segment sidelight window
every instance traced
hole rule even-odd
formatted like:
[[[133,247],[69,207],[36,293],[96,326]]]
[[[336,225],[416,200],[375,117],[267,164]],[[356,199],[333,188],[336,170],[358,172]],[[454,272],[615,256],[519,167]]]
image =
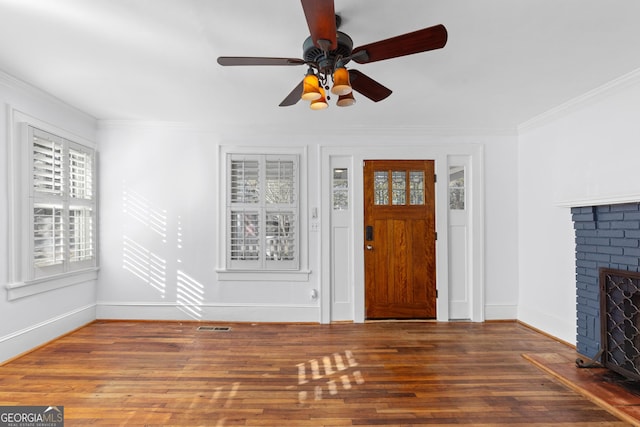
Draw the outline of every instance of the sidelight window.
[[[348,169],[344,168],[333,168],[332,187],[332,197],[333,201],[332,205],[334,210],[347,210],[349,207],[349,184]]]
[[[465,210],[465,166],[449,166],[449,208],[452,210]]]

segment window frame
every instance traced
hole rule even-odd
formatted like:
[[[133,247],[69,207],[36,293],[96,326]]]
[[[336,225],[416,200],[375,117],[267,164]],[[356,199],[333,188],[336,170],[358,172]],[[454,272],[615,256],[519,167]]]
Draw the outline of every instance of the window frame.
[[[19,111],[9,107],[8,166],[9,194],[9,275],[6,288],[9,301],[64,287],[96,280],[99,267],[98,201],[98,152],[96,143]],[[91,252],[93,256],[89,259],[80,261],[71,261],[69,254],[65,254],[66,259],[63,263],[44,267],[37,267],[34,257],[35,238],[34,231],[34,205],[56,203],[55,198],[39,197],[34,189],[33,132],[44,132],[51,135],[76,152],[89,153],[91,157],[91,199],[67,198],[65,209],[69,212],[71,207],[89,208],[92,212],[90,217],[93,236]],[[64,228],[65,250],[69,249],[69,223]],[[63,150],[64,163],[70,164],[71,160],[64,157],[68,150]]]
[[[217,272],[220,280],[253,280],[308,281],[310,272],[308,265],[308,237],[306,189],[306,147],[287,148],[271,147],[243,147],[221,146],[219,153],[219,192],[218,226],[220,238],[218,248],[218,265]],[[231,243],[230,238],[231,222],[231,160],[247,160],[264,159],[262,164],[268,160],[289,160],[295,158],[294,184],[296,196],[296,205],[292,213],[297,217],[296,240],[297,251],[294,262],[275,262],[271,265],[265,265],[265,261],[244,263],[230,260]],[[264,210],[261,216],[263,222],[269,212],[292,212],[292,205],[283,205],[277,204],[267,207],[262,203],[256,204],[256,211],[260,205]],[[263,252],[261,259],[265,258]]]
[[[233,178],[227,181],[226,214],[225,221],[230,221],[227,225],[226,266],[229,270],[271,271],[290,270],[297,270],[299,266],[299,214],[299,159],[297,155],[288,154],[284,155],[265,154],[258,154],[250,155],[229,153],[226,157],[228,174],[233,171],[233,162],[257,162],[256,191],[258,196],[255,201],[235,201],[233,195]],[[270,259],[267,253],[268,239],[268,222],[269,215],[287,214],[294,218],[293,258],[286,260],[276,260]],[[267,171],[268,162],[293,162],[292,178],[293,198],[289,203],[270,203],[266,197],[268,184]],[[234,255],[233,228],[233,215],[253,216],[257,218],[251,223],[257,231],[255,258],[248,260],[237,259]]]
[[[29,249],[32,278],[39,279],[94,267],[96,266],[96,213],[97,205],[95,197],[96,193],[94,184],[95,174],[95,150],[91,148],[26,123],[22,123],[21,127],[24,143],[29,149],[29,211],[31,215],[30,228]],[[35,211],[38,205],[42,209],[52,208],[60,211],[60,261],[56,262],[43,264],[34,259],[38,248],[35,242],[36,238],[36,228]],[[38,189],[35,180],[36,161],[35,156],[35,150],[36,139],[50,142],[60,148],[60,172],[54,176],[60,177],[60,190],[42,191]],[[90,258],[81,260],[73,260],[72,251],[72,212],[76,210],[88,211],[92,213],[87,217],[90,222]],[[91,180],[89,189],[84,189],[83,193],[88,193],[88,197],[78,197],[74,195],[80,188],[72,185],[72,153],[88,156],[90,161],[89,167]],[[57,252],[54,248],[54,257]]]

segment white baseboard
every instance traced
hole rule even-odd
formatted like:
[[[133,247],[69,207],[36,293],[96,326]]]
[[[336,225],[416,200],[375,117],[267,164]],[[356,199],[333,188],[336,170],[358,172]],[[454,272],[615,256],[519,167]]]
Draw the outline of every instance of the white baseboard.
[[[518,311],[518,305],[496,305],[486,304],[485,307],[485,320],[513,320],[517,319]]]
[[[291,306],[283,305],[273,306],[238,304],[210,305],[187,306],[174,303],[118,302],[98,302],[96,314],[97,319],[138,320],[170,320],[203,321],[252,322],[303,322],[320,323],[320,308],[316,306]]]
[[[169,320],[202,321],[255,322],[303,322],[320,323],[320,308],[316,306],[294,306],[282,305],[274,306],[239,304],[230,304],[187,306],[174,303],[134,302],[98,302],[96,312],[96,319],[133,320]],[[485,305],[485,320],[516,320],[518,311],[517,305]]]
[[[96,316],[96,306],[91,304],[66,313],[4,336],[0,338],[0,363],[6,361],[44,344],[85,325],[95,320]]]
[[[568,314],[565,318],[560,318],[554,315],[540,311],[534,308],[528,307],[524,308],[520,306],[517,319],[524,323],[545,333],[573,345],[576,345],[576,316],[575,312]]]

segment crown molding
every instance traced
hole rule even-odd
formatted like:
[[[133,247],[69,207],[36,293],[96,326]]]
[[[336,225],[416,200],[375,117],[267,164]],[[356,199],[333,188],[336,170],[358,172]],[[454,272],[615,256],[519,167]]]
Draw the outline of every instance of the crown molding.
[[[97,125],[97,130],[122,129],[150,129],[173,130],[198,131],[205,131],[206,129],[201,128],[197,125],[185,122],[159,121],[138,120],[114,119],[112,120],[98,120]]]
[[[630,86],[635,85],[640,83],[640,68],[621,76],[564,103],[526,121],[519,125],[517,128],[519,134],[526,131],[542,126],[596,102]]]
[[[303,137],[309,137],[308,129],[283,129],[281,125],[251,125],[249,128],[245,125],[213,126],[211,124],[192,122],[151,121],[139,120],[98,120],[98,130],[121,129],[153,129],[176,130],[209,133],[214,133],[235,138],[240,136],[265,135],[281,135]],[[518,136],[517,128],[466,128],[398,125],[399,126],[357,126],[348,128],[330,129],[323,129],[322,136],[360,136],[374,134],[378,135],[411,136],[470,137],[487,136]]]
[[[30,96],[40,98],[64,108],[70,110],[74,113],[83,116],[88,120],[97,121],[97,118],[86,112],[35,86],[9,74],[2,70],[0,70],[0,84],[12,89],[18,90]]]

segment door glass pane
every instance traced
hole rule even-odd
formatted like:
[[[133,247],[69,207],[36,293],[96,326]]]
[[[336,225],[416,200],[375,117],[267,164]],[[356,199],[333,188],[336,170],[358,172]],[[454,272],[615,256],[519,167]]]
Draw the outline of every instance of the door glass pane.
[[[424,171],[409,171],[410,181],[410,205],[424,205]]]
[[[342,168],[335,168],[333,171],[333,183],[332,187],[333,193],[333,210],[348,210],[348,169]]]
[[[388,171],[374,171],[374,205],[389,205],[389,197],[388,190],[389,186],[388,177]]]
[[[406,205],[406,175],[405,171],[392,171],[392,205]]]
[[[450,166],[449,171],[449,208],[452,210],[465,210],[465,168],[462,166]]]

